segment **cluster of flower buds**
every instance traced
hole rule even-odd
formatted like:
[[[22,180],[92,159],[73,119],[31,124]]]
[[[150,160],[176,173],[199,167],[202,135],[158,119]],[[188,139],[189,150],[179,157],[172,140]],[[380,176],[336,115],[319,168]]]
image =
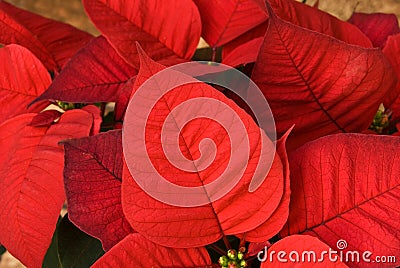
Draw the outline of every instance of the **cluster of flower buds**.
[[[228,250],[227,255],[219,257],[219,264],[220,264],[222,268],[240,268],[247,267],[247,264],[244,258],[244,253],[245,249],[241,248],[238,252],[236,250],[232,249]]]

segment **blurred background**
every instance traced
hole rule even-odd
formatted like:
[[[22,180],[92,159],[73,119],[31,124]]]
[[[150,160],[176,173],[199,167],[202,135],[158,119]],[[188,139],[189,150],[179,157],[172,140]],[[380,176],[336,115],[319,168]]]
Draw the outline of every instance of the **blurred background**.
[[[83,9],[81,0],[71,0],[67,1],[63,0],[5,0],[21,8],[26,9],[46,17],[51,18],[68,23],[76,27],[89,32],[95,35],[99,34],[94,26],[87,17]],[[400,20],[400,0],[319,0],[319,8],[328,12],[344,20],[349,19],[353,11],[367,13],[379,12],[386,13],[395,13]],[[21,264],[9,254],[6,253],[2,255],[0,262],[0,268],[21,268],[25,266]],[[306,3],[313,6],[317,0],[307,0]],[[200,46],[204,46],[203,42]]]

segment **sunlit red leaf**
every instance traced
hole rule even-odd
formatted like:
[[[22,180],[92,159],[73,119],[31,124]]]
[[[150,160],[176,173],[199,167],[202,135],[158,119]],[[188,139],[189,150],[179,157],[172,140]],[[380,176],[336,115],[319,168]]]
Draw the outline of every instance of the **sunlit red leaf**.
[[[384,103],[385,108],[390,108],[393,112],[393,118],[398,119],[400,118],[400,100],[399,96],[400,92],[400,60],[399,56],[400,52],[400,34],[398,34],[393,36],[389,36],[383,51],[384,54],[392,65],[396,75],[397,79],[397,85],[392,87],[392,89],[385,98]]]
[[[138,177],[145,178],[149,173],[140,173],[147,157],[152,160],[152,164],[165,179],[175,184],[187,187],[203,186],[217,179],[227,168],[230,155],[236,155],[235,168],[229,167],[232,172],[231,177],[240,175],[238,183],[221,198],[206,205],[180,207],[166,204],[151,197],[140,188],[129,172],[124,165],[122,188],[122,203],[126,217],[134,229],[152,241],[165,246],[178,247],[194,247],[208,244],[216,241],[225,234],[237,234],[251,230],[263,223],[270,217],[279,204],[283,193],[284,183],[283,167],[280,154],[276,154],[269,174],[263,173],[258,174],[265,180],[257,190],[249,193],[249,186],[258,163],[265,155],[261,155],[261,138],[265,147],[265,154],[270,155],[272,161],[272,144],[265,135],[257,126],[249,115],[218,91],[205,84],[198,82],[177,87],[163,96],[152,109],[146,124],[146,151],[148,155],[135,154],[138,147],[133,144],[128,143],[124,149],[126,160],[135,165]],[[231,121],[234,112],[245,127],[244,134],[249,141],[249,159],[244,152],[231,152],[231,141],[237,133],[231,133],[215,121],[208,118],[200,118],[192,120],[181,130],[175,127],[172,131],[179,133],[179,143],[178,148],[187,159],[197,159],[199,155],[199,142],[206,138],[211,139],[215,142],[217,151],[212,163],[205,169],[195,172],[187,172],[178,168],[173,164],[169,162],[164,154],[160,138],[161,130],[165,118],[178,105],[188,100],[197,98],[208,99],[214,99],[228,106],[207,107],[214,114],[210,118],[216,118],[222,114]],[[143,82],[151,76],[164,68],[141,53],[141,68],[137,77],[133,92],[145,98],[163,91],[160,87],[150,88],[146,91],[136,91]],[[128,133],[131,125],[130,117],[126,114],[124,124],[124,133]],[[186,109],[173,117],[184,116],[185,119],[193,114]],[[186,79],[183,74],[177,73],[168,78],[176,81],[180,74]],[[213,193],[206,192],[202,197],[208,200]],[[202,150],[202,154],[209,155],[212,151]],[[165,84],[169,81],[160,79],[157,83]],[[218,184],[219,189],[225,189],[227,185]],[[171,196],[182,200],[179,194]],[[130,112],[142,114],[141,110]],[[185,200],[189,205],[192,200]],[[156,191],[163,193],[162,189]],[[134,109],[140,109],[134,105]]]
[[[115,246],[95,263],[92,267],[155,267],[159,268],[164,267],[186,268],[195,267],[211,267],[211,261],[206,249],[202,247],[185,249],[173,248],[164,247],[151,242],[139,234],[131,234]]]
[[[1,75],[0,82],[0,124],[12,117],[23,113],[32,112],[39,112],[49,104],[46,102],[38,103],[28,109],[27,106],[32,100],[43,92],[44,92],[51,82],[50,76],[45,68],[39,60],[27,49],[18,45],[9,45],[0,49],[0,71]]]
[[[58,100],[66,102],[85,103],[102,102],[111,102],[116,100],[117,93],[120,87],[131,77],[137,73],[137,70],[123,60],[103,36],[94,39],[77,53],[65,67],[62,72],[58,75],[49,88],[38,98],[35,101],[46,99],[54,100]]]
[[[380,50],[349,45],[336,39],[288,23],[275,16],[271,10],[270,24],[267,31],[261,51],[252,73],[252,79],[259,86],[269,103],[275,118],[278,136],[283,134],[292,124],[296,125],[288,141],[289,150],[297,147],[309,141],[325,135],[342,132],[359,132],[368,128],[381,102],[394,85],[395,80],[392,68]]]
[[[77,29],[67,24],[49,19],[43,17],[16,7],[4,1],[0,1],[0,43],[6,44],[17,43],[27,48],[41,60],[48,70],[58,72],[75,53],[83,46],[93,38],[90,34]]]
[[[0,222],[4,223],[0,229],[0,243],[4,245],[10,253],[16,257],[24,264],[29,267],[41,267],[44,256],[51,241],[61,209],[65,199],[62,176],[64,163],[63,148],[58,143],[62,140],[80,137],[88,135],[92,124],[92,116],[85,111],[77,110],[67,111],[60,119],[59,122],[48,127],[36,127],[28,126],[36,114],[23,114],[8,120],[0,126],[0,183],[2,187],[2,193],[0,197]]]
[[[372,13],[373,14],[360,13],[354,12],[348,21],[358,27],[371,41],[374,47],[378,47],[383,48],[389,35],[394,35],[400,33],[399,23],[396,15],[394,14]]]
[[[260,0],[238,0],[220,1],[198,0],[194,0],[199,9],[201,15],[203,31],[202,35],[209,45],[213,47],[221,46],[230,41],[254,27],[260,24],[268,18],[264,2]]]
[[[176,64],[192,57],[200,40],[201,26],[200,16],[194,3],[190,0],[167,1],[161,0],[156,0],[152,1],[144,0],[133,1],[127,0],[83,0],[84,6],[88,14],[92,21],[118,52],[128,62],[139,69],[139,58],[137,54],[135,42],[139,42],[150,56],[156,60],[168,65]]]
[[[291,187],[292,191],[288,224],[281,233],[284,235],[300,233],[316,236],[336,250],[336,244],[338,240],[343,239],[347,241],[346,250],[369,251],[373,254],[371,259],[378,255],[396,256],[397,263],[389,264],[393,267],[400,264],[400,216],[398,206],[398,201],[400,197],[400,164],[398,150],[400,143],[400,137],[357,134],[338,134],[325,137],[309,143],[289,155],[291,174]],[[348,263],[354,267],[364,267],[365,263]]]
[[[91,235],[100,239],[105,250],[108,250],[133,231],[129,224],[126,220],[122,211],[121,200],[122,156],[122,142],[121,131],[111,131],[94,136],[72,140],[65,143],[65,159],[64,180],[68,205],[69,219],[82,230]]]
[[[287,267],[294,268],[323,268],[348,267],[344,263],[339,261],[340,259],[338,254],[334,253],[330,254],[329,251],[330,247],[318,239],[314,237],[306,235],[292,235],[277,242],[267,249],[267,255],[262,254],[262,257],[267,259],[261,264],[261,268],[283,268]]]

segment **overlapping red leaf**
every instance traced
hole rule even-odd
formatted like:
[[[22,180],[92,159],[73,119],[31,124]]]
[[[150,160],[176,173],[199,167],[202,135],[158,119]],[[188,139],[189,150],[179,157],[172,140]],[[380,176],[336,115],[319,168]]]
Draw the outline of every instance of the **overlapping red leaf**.
[[[82,230],[91,235],[100,239],[105,250],[109,250],[116,244],[126,236],[133,231],[123,214],[121,203],[122,153],[122,140],[121,131],[110,131],[95,136],[72,140],[65,143],[65,158],[64,181],[66,192],[68,205],[69,219]]]
[[[398,207],[398,201],[400,197],[400,164],[398,150],[400,143],[400,137],[357,134],[337,134],[318,139],[305,145],[289,155],[291,174],[291,187],[292,191],[289,220],[286,226],[281,233],[285,235],[303,233],[318,237],[332,248],[337,249],[336,242],[341,239],[347,242],[346,250],[357,251],[361,254],[366,251],[372,252],[371,261],[377,256],[395,256],[398,262],[386,264],[392,267],[400,264],[400,215]],[[347,263],[352,267],[366,267],[365,261],[357,263]],[[375,267],[385,267],[381,264],[375,263]]]
[[[120,88],[126,81],[137,73],[136,69],[127,63],[118,54],[105,38],[101,36],[94,39],[78,52],[65,67],[62,72],[58,75],[49,88],[41,95],[35,101],[46,99],[54,100],[58,100],[66,102],[85,103],[102,102],[111,102],[116,100]]]
[[[50,76],[45,68],[39,60],[27,49],[18,45],[9,45],[0,49],[0,71],[1,75],[0,84],[0,124],[12,117],[23,113],[32,112],[39,112],[49,104],[46,102],[41,102],[34,105],[28,109],[28,105],[32,100],[43,92],[44,92],[51,82]]]
[[[83,0],[84,6],[90,18],[96,26],[124,59],[137,68],[139,68],[139,59],[137,54],[135,42],[139,42],[147,53],[154,59],[168,65],[172,65],[183,61],[192,57],[200,40],[201,26],[200,16],[194,3],[190,0],[167,1],[161,0],[148,1],[146,0],[131,1],[127,0]]]
[[[219,1],[195,0],[194,1],[199,9],[202,21],[203,37],[211,47],[216,47],[221,46],[265,21],[267,18],[267,14],[264,2],[259,0],[239,0]]]
[[[385,108],[390,108],[393,113],[393,119],[400,119],[400,100],[399,96],[400,92],[400,61],[399,57],[400,49],[400,34],[398,34],[393,36],[389,36],[383,51],[384,54],[392,65],[395,72],[395,75],[397,79],[397,83],[395,87],[394,85],[391,90],[387,95],[384,100],[384,104]]]
[[[368,128],[380,104],[395,84],[395,75],[390,64],[379,50],[350,45],[328,36],[293,25],[278,18],[271,10],[268,30],[256,64],[253,70],[252,79],[260,88],[268,101],[275,118],[278,136],[283,134],[291,125],[297,124],[288,140],[288,149],[290,150],[316,138],[330,134],[342,132],[360,132]]]
[[[93,38],[90,34],[77,29],[67,24],[49,19],[33,13],[18,8],[4,1],[0,1],[0,43],[7,44],[16,43],[28,48],[35,56],[41,60],[48,70],[58,72],[77,51]]]
[[[183,268],[198,267],[211,267],[211,261],[206,249],[204,247],[184,249],[163,247],[148,240],[139,234],[131,234],[115,246],[95,263],[92,267],[168,267]]]
[[[16,257],[25,265],[31,267],[42,267],[42,262],[53,235],[60,212],[65,199],[62,176],[64,163],[63,148],[58,143],[64,139],[76,138],[88,135],[93,122],[91,115],[84,111],[78,110],[72,110],[65,113],[60,119],[58,123],[47,127],[33,127],[29,125],[36,114],[23,114],[8,120],[0,126],[0,183],[2,187],[0,215],[0,222],[4,223],[0,231],[0,243],[4,245],[10,253]]]
[[[374,47],[378,47],[383,48],[385,44],[387,39],[390,35],[394,35],[400,33],[399,23],[396,15],[394,14],[372,13],[373,14],[360,13],[354,12],[348,21],[358,27],[371,41]]]

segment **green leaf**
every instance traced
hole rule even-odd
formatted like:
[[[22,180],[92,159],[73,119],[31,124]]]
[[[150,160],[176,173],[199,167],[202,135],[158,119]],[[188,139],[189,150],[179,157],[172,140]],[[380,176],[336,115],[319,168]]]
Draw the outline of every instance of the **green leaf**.
[[[94,262],[104,254],[101,243],[100,241],[90,236],[83,232],[79,229],[72,223],[68,220],[68,215],[65,215],[60,224],[58,230],[58,247],[59,257],[63,268],[64,267],[87,267],[91,266]]]

